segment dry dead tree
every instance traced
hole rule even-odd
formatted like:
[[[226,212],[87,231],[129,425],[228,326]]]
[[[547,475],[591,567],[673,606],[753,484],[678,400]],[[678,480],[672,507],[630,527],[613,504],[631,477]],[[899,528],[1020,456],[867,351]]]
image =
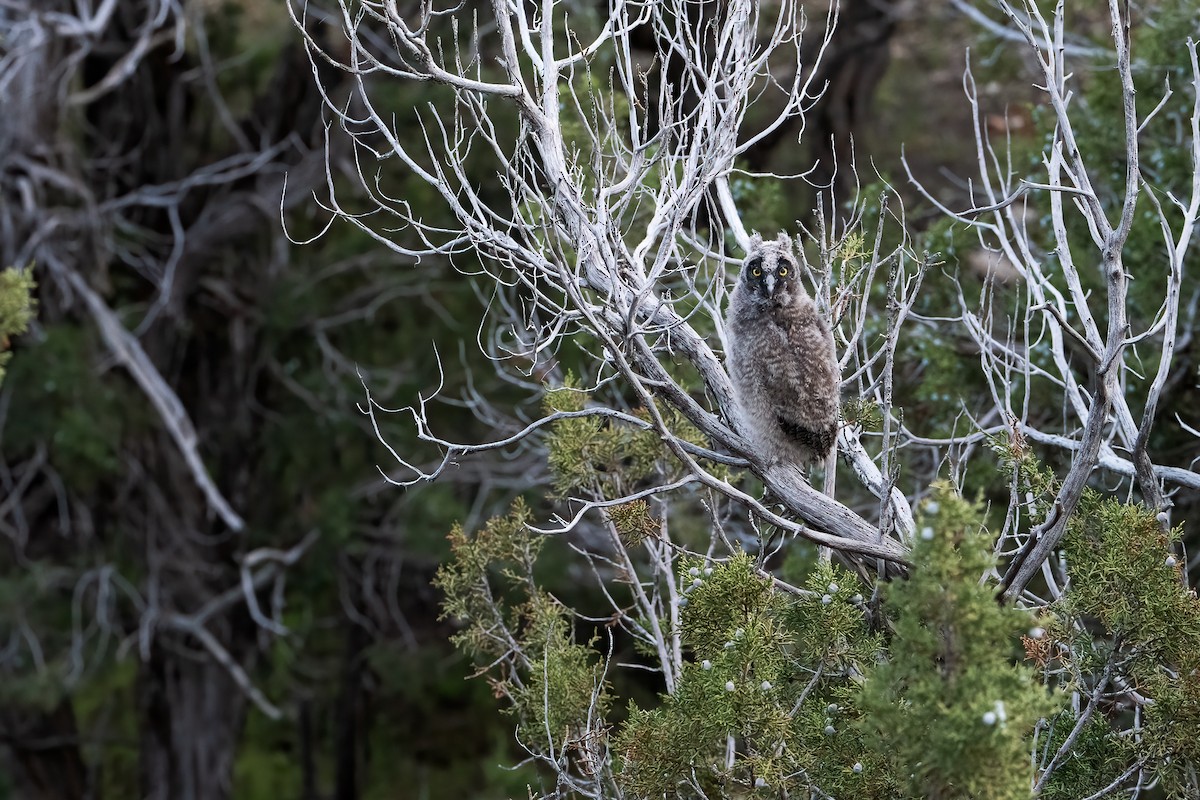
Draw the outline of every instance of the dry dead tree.
[[[1178,333],[1180,274],[1200,204],[1200,189],[1178,204],[1184,222],[1162,227],[1172,267],[1160,315],[1147,331],[1130,332],[1126,324],[1126,268],[1120,256],[1136,201],[1158,202],[1144,191],[1137,160],[1137,132],[1147,121],[1134,110],[1126,11],[1112,4],[1115,64],[1125,97],[1128,176],[1119,220],[1108,221],[1073,137],[1067,58],[1093,57],[1099,50],[1066,43],[1064,6],[1051,19],[1004,4],[1008,36],[1019,35],[1040,58],[1047,100],[1059,124],[1042,179],[1022,178],[977,125],[981,204],[966,212],[942,211],[974,227],[1019,270],[1027,298],[1006,339],[993,333],[990,308],[962,299],[964,311],[950,321],[980,346],[982,373],[993,388],[992,407],[963,409],[977,427],[966,437],[911,430],[893,409],[894,366],[927,264],[905,241],[893,249],[882,246],[886,204],[872,238],[860,204],[842,220],[821,219],[803,242],[813,289],[836,326],[846,391],[883,408],[884,429],[878,436],[845,426],[838,450],[860,484],[880,501],[867,518],[813,488],[789,465],[764,462],[748,445],[720,354],[727,271],[750,240],[741,210],[759,181],[802,177],[745,173],[737,158],[781,125],[802,117],[822,88],[811,81],[838,15],[836,5],[822,22],[824,37],[802,38],[811,23],[795,1],[764,5],[745,1],[700,11],[683,2],[610,2],[599,10],[566,2],[402,6],[389,0],[339,5],[345,49],[335,53],[307,35],[313,65],[331,64],[349,76],[356,89],[353,102],[328,105],[337,125],[352,140],[360,179],[373,201],[368,211],[343,205],[331,174],[322,203],[399,255],[445,258],[493,294],[480,342],[500,370],[544,377],[568,342],[584,341],[595,362],[584,380],[597,402],[579,412],[654,430],[684,470],[685,477],[619,497],[576,497],[575,512],[549,531],[566,532],[588,517],[588,510],[683,491],[715,497],[783,530],[855,557],[902,562],[920,488],[898,488],[899,463],[906,447],[958,447],[978,453],[977,444],[1000,433],[1073,452],[1072,465],[1050,514],[1018,535],[1023,498],[1014,493],[1009,529],[1024,546],[1005,585],[1014,598],[1048,559],[1080,494],[1099,468],[1134,477],[1145,501],[1165,511],[1170,487],[1200,487],[1190,469],[1153,464],[1145,447]],[[471,453],[515,447],[565,414],[535,418],[511,436],[480,444],[453,441],[431,422],[440,385],[405,409],[420,440],[443,453],[437,466],[425,470],[398,448],[389,477],[401,485],[432,480]],[[1005,389],[1017,377],[1054,382],[1079,425],[1049,432],[1032,426],[1028,406]],[[1084,293],[1061,218],[1072,211],[1086,217],[1107,288],[1103,309]],[[1045,192],[1052,206],[1061,273],[1052,274],[1026,229],[1021,200],[1032,192]],[[1139,420],[1122,388],[1132,346],[1161,341],[1162,358]],[[456,225],[435,226],[392,183],[401,175],[424,181],[453,215]],[[413,109],[389,107],[376,87],[384,83],[438,84],[437,98]],[[745,463],[764,482],[770,503],[713,473],[709,463]],[[1067,359],[1068,338],[1094,357],[1095,391],[1085,387]],[[701,431],[706,446],[686,441],[667,423],[668,408]],[[648,415],[644,420],[601,398],[610,387]],[[863,268],[839,269],[855,236]],[[763,97],[786,97],[766,118],[754,113]],[[309,26],[304,4],[291,6],[299,31]],[[475,171],[482,160],[496,177],[481,184]],[[968,97],[978,122],[980,112],[968,72]],[[870,291],[882,279],[887,287],[881,304]],[[368,388],[367,414],[381,413]],[[1050,360],[1032,354],[1045,341]]]

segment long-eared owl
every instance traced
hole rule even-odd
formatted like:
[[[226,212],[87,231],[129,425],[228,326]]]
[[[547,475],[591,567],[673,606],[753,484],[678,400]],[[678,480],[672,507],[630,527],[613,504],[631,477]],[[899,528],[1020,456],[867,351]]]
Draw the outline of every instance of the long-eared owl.
[[[781,233],[774,242],[764,242],[756,233],[728,305],[726,323],[728,345],[727,362],[739,404],[755,445],[767,462],[792,461],[805,472],[811,462],[823,460],[835,445],[838,426],[840,377],[831,330],[803,286],[788,236]]]

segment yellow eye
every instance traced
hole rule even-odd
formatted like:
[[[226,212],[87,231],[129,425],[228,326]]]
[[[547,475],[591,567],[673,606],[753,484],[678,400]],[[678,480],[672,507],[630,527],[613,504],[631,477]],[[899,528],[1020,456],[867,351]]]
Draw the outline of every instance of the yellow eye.
[[[788,274],[788,270],[785,268],[780,268],[778,272],[779,276],[785,276]]]
[[[762,274],[760,269],[756,268],[752,270],[752,274],[754,277],[758,277]]]

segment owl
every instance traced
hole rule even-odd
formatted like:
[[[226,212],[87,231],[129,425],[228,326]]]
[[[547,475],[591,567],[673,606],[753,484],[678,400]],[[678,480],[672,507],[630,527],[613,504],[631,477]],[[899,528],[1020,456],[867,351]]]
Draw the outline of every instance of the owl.
[[[764,242],[757,234],[753,237],[750,251],[728,305],[726,323],[728,345],[727,362],[738,401],[754,445],[767,462],[794,462],[804,473],[812,462],[823,460],[835,446],[838,423],[840,377],[831,330],[801,283],[789,236],[781,233],[775,242]]]

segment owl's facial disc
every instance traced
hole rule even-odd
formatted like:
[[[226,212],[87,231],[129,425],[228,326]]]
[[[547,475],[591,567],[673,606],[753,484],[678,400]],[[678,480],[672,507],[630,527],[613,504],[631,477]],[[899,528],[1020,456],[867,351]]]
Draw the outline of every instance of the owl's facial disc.
[[[790,294],[795,283],[797,272],[796,264],[786,257],[781,257],[775,263],[772,273],[776,287],[775,291],[781,294]]]
[[[769,296],[772,288],[767,282],[773,280],[769,270],[765,270],[762,256],[756,255],[747,259],[743,266],[742,277],[754,294]]]
[[[774,253],[768,248],[766,255],[756,254],[749,257],[743,264],[742,279],[753,296],[758,298],[760,302],[787,302],[796,289],[797,268],[795,263],[786,253]]]

